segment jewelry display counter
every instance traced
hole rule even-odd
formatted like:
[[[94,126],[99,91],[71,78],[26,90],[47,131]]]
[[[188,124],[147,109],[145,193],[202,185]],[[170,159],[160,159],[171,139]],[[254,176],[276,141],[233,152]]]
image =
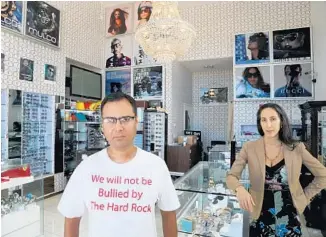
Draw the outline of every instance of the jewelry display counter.
[[[177,212],[178,231],[180,236],[191,237],[189,236],[225,237],[245,237],[249,236],[249,214],[241,209],[234,193],[226,187],[226,173],[229,168],[228,163],[218,162],[213,162],[201,161],[187,173],[175,182],[175,187],[182,207]],[[247,188],[248,180],[241,180],[242,184]]]

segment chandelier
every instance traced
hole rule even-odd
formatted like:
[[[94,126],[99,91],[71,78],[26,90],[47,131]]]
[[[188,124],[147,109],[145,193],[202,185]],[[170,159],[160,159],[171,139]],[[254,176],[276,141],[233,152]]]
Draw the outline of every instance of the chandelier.
[[[178,9],[178,3],[173,1],[165,2],[160,2],[152,1],[153,7],[151,16],[148,22],[138,26],[135,34],[135,38],[146,54],[154,58],[158,63],[167,63],[171,62],[180,56],[184,55],[190,46],[194,37],[195,37],[196,33],[193,26],[181,19]]]

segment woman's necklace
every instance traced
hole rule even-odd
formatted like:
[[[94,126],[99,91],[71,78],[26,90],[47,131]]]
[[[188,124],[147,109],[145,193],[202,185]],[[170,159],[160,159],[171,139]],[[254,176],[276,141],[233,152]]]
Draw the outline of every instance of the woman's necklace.
[[[266,144],[265,147],[265,156],[268,160],[273,161],[279,157],[281,153],[282,149],[282,142],[278,153],[274,158],[271,158],[267,155],[266,150]]]

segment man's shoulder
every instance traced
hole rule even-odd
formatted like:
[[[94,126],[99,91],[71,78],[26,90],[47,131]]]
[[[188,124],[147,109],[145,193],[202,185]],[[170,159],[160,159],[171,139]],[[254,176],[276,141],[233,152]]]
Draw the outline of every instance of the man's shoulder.
[[[81,163],[77,166],[81,169],[92,169],[94,165],[100,165],[100,161],[103,160],[104,155],[105,157],[106,148],[105,148],[91,155],[84,158],[83,159]]]

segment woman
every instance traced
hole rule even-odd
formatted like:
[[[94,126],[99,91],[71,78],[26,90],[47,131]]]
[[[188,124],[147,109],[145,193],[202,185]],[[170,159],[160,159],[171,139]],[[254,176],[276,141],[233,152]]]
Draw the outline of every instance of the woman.
[[[257,124],[259,133],[263,137],[258,140],[245,143],[227,176],[227,184],[228,188],[235,191],[241,208],[251,212],[253,221],[250,226],[250,237],[256,237],[274,236],[281,237],[293,237],[302,236],[299,218],[298,216],[302,213],[313,197],[326,187],[326,168],[307,151],[303,143],[295,141],[292,138],[288,117],[282,108],[276,104],[269,103],[261,106],[257,113]],[[302,163],[312,172],[315,177],[313,181],[303,190],[300,184],[299,179]],[[246,164],[248,164],[250,181],[250,190],[249,192],[240,184],[239,179]]]
[[[243,79],[237,84],[236,91],[236,97],[239,98],[261,98],[270,97],[270,86],[269,84],[264,82],[263,78],[261,73],[257,67],[248,67],[243,71],[242,76]]]
[[[248,48],[251,52],[251,60],[262,60],[269,59],[269,48],[268,37],[262,32],[258,33],[256,33],[249,37]]]
[[[111,14],[110,21],[110,26],[108,30],[108,33],[112,35],[117,35],[126,33],[127,30],[126,21],[128,17],[129,13],[119,8],[115,9],[114,10]]]
[[[137,13],[138,15],[138,26],[147,22],[150,18],[152,11],[152,3],[149,1],[144,1],[139,4]]]

